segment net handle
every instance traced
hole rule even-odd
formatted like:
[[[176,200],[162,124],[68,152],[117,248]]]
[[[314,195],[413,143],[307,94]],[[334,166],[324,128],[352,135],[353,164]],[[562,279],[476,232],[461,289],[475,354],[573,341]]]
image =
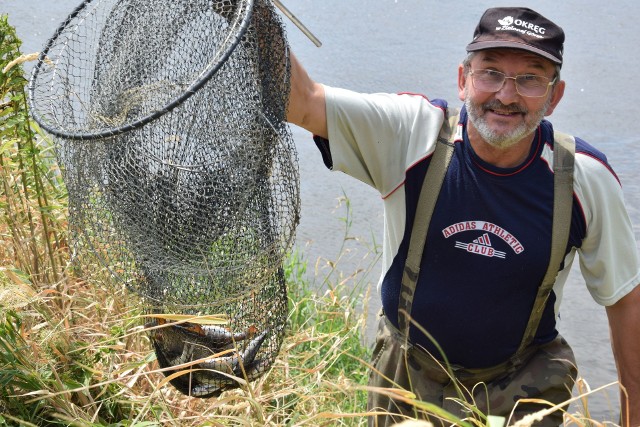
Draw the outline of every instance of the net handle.
[[[224,52],[214,64],[209,64],[208,68],[202,73],[200,78],[193,83],[179,96],[172,100],[163,107],[146,116],[125,125],[116,128],[94,132],[66,132],[50,125],[42,118],[34,104],[35,83],[47,55],[53,44],[63,31],[76,16],[94,0],[84,0],[65,20],[57,29],[52,37],[48,40],[35,65],[28,86],[28,102],[32,117],[39,124],[42,129],[55,136],[71,140],[92,140],[113,137],[141,127],[160,117],[183,103],[212,78],[215,74],[227,60],[245,34],[251,22],[254,0],[237,0],[241,4],[246,6],[240,25],[232,41]]]
[[[306,36],[318,47],[321,47],[322,45],[321,41],[294,15],[290,11],[286,6],[285,6],[278,0],[272,0],[276,7],[296,25],[303,33]]]

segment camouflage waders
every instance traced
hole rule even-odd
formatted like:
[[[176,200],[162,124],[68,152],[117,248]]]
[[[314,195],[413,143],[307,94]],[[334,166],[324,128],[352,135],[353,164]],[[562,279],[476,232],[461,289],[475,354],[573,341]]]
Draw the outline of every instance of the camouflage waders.
[[[398,330],[383,316],[380,320],[369,383],[371,387],[399,388],[413,392],[420,401],[431,403],[461,418],[467,418],[472,415],[466,402],[480,410],[482,414],[509,417],[514,409],[512,422],[528,414],[549,408],[549,403],[556,404],[569,400],[577,374],[574,355],[569,345],[561,336],[543,345],[532,345],[540,319],[566,251],[569,232],[573,197],[573,172],[575,141],[570,135],[554,133],[554,198],[551,252],[548,268],[539,288],[520,346],[512,357],[500,365],[484,369],[467,369],[457,366],[450,366],[454,378],[431,356],[421,349],[413,346],[407,340],[410,325],[406,314],[411,312],[430,220],[445,175],[454,150],[454,142],[460,129],[457,111],[449,110],[443,123],[419,199],[413,226],[401,286],[398,310]],[[433,422],[436,427],[452,424],[417,412],[416,407],[371,390],[369,394],[368,410],[386,412],[386,414],[369,417],[369,426],[388,426],[407,418],[423,418]],[[556,426],[562,423],[562,413],[557,411],[534,424],[540,426]],[[515,403],[524,398],[536,398],[548,403]]]
[[[577,375],[574,355],[568,343],[560,336],[545,345],[530,347],[519,356],[492,368],[473,370],[455,366],[450,367],[455,377],[455,381],[450,378],[447,370],[426,352],[407,343],[402,335],[383,315],[379,322],[369,386],[399,388],[412,391],[418,400],[435,404],[462,419],[473,416],[461,402],[469,402],[486,415],[503,416],[508,419],[512,410],[516,406],[511,423],[526,415],[551,407],[547,404],[515,404],[519,399],[534,398],[557,404],[571,398],[571,391]],[[369,426],[389,426],[408,418],[427,419],[437,427],[451,425],[451,422],[441,421],[417,410],[412,406],[401,401],[391,399],[385,395],[370,390],[367,409],[401,415],[382,415],[369,418]],[[557,426],[562,424],[562,411],[556,411],[535,425],[540,426]]]

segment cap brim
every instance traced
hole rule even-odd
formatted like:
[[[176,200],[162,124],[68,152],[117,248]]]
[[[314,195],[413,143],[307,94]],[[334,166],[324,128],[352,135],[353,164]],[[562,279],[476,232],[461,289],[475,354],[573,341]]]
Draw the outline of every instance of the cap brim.
[[[556,64],[560,65],[562,64],[562,60],[555,56],[547,52],[529,45],[515,41],[501,40],[492,40],[490,41],[475,41],[466,46],[466,51],[468,52],[498,48],[511,48],[525,50],[536,54],[548,59]]]

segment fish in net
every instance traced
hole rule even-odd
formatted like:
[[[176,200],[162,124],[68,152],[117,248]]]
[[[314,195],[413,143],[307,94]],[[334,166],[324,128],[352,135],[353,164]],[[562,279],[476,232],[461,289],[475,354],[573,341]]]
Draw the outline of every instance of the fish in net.
[[[209,397],[262,376],[271,366],[281,346],[287,314],[287,298],[283,261],[292,244],[299,217],[299,180],[295,147],[285,119],[289,89],[289,50],[282,22],[268,0],[87,0],[75,9],[45,46],[29,82],[29,97],[32,116],[53,137],[69,198],[69,221],[78,253],[90,253],[99,259],[114,279],[144,298],[144,310],[151,320],[145,324],[159,363],[179,391],[194,396]]]

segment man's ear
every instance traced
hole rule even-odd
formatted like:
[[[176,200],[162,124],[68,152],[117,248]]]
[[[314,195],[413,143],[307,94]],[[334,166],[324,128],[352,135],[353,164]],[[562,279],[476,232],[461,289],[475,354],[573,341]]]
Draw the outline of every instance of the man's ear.
[[[552,92],[551,98],[551,102],[545,113],[545,116],[549,116],[551,115],[562,98],[563,97],[566,85],[565,86],[565,81],[561,80],[553,87]]]
[[[458,84],[459,98],[461,101],[465,101],[465,90],[467,77],[465,74],[464,66],[461,63],[458,68]]]

